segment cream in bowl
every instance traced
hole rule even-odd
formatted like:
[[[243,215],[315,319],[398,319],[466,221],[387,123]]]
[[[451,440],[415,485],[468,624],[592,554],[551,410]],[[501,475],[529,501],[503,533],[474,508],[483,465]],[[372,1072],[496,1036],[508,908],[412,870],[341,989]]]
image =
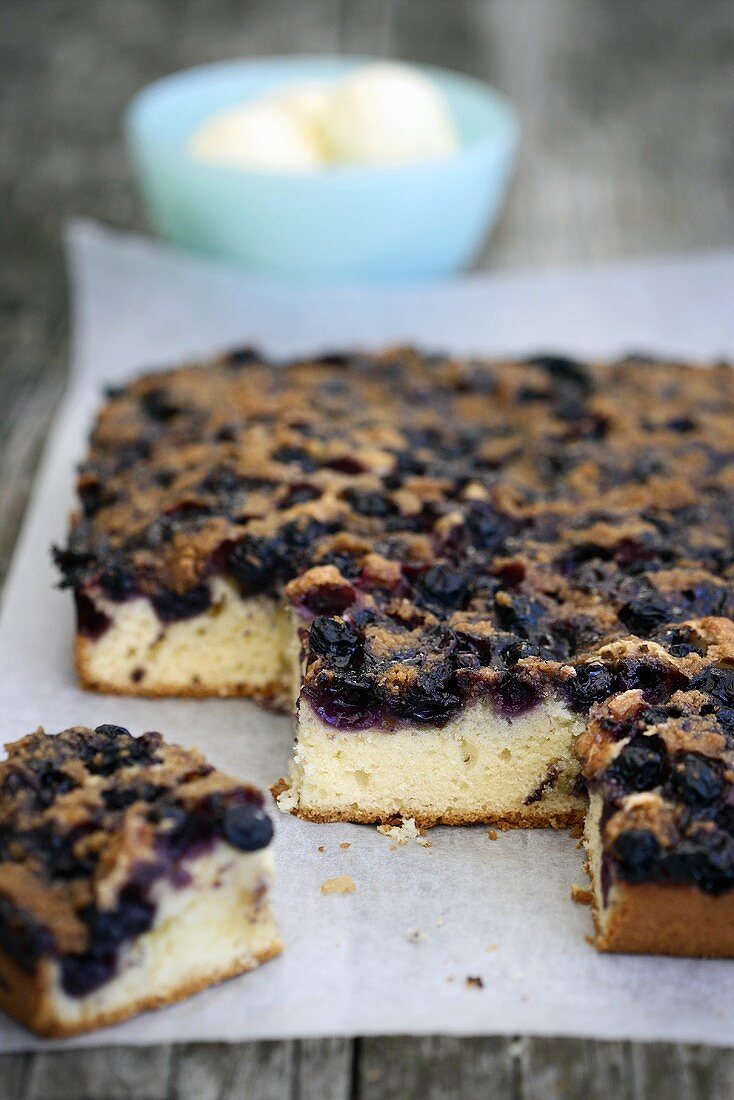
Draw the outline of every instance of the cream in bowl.
[[[187,145],[192,157],[213,164],[255,170],[294,172],[311,172],[341,165],[384,167],[449,156],[459,147],[459,137],[444,96],[436,86],[416,68],[400,64],[378,63],[362,67],[339,81],[293,85],[218,112],[198,126]]]
[[[443,69],[334,57],[285,57],[221,63],[173,74],[141,91],[127,113],[128,141],[153,226],[169,241],[192,250],[229,259],[254,275],[305,281],[402,280],[447,275],[467,265],[477,253],[504,197],[518,135],[514,112],[499,94],[477,80]]]

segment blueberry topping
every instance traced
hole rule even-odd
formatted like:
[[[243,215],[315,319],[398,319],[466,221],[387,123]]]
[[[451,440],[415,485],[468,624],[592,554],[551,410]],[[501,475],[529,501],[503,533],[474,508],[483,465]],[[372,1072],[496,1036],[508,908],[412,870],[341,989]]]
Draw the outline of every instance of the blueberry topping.
[[[372,518],[385,517],[395,513],[396,509],[392,501],[384,494],[374,491],[359,491],[355,490],[347,493],[346,498],[356,512],[363,516]]]
[[[96,641],[103,635],[110,625],[110,619],[101,611],[97,609],[91,599],[81,592],[75,592],[74,596],[75,602],[78,628],[81,635],[91,640]]]
[[[699,691],[710,695],[728,707],[734,708],[734,668],[720,668],[712,666],[705,669],[691,680],[690,685],[691,690]]]
[[[661,596],[652,592],[639,599],[630,601],[620,607],[618,614],[620,619],[631,632],[642,637],[648,637],[660,627],[675,617],[674,613],[669,603]]]
[[[178,414],[180,410],[164,388],[150,390],[140,398],[140,402],[146,414],[153,420],[167,422]]]
[[[300,447],[294,446],[283,445],[273,452],[272,457],[274,461],[287,465],[296,464],[305,472],[312,472],[318,467],[307,451]]]
[[[281,563],[276,547],[272,542],[247,535],[235,548],[230,558],[229,567],[232,574],[239,585],[243,595],[254,594],[264,591],[269,588],[278,577]]]
[[[117,907],[112,910],[99,910],[93,907],[83,916],[90,930],[90,946],[96,952],[102,952],[114,947],[147,931],[151,926],[155,913],[155,906],[137,896],[134,888],[123,892]]]
[[[114,738],[131,736],[130,732],[127,728],[116,725],[108,724],[104,724],[95,728],[95,733],[96,733],[104,737]]]
[[[604,778],[617,784],[626,792],[639,792],[653,789],[662,783],[665,775],[665,758],[664,747],[656,736],[638,736],[627,743],[605,771]]]
[[[344,620],[320,616],[313,621],[309,634],[309,641],[311,649],[321,656],[329,658],[331,663],[338,668],[345,668],[352,662],[360,645],[360,637]]]
[[[565,683],[565,691],[573,709],[584,712],[593,704],[607,698],[614,690],[614,680],[613,673],[602,664],[590,663],[576,667],[576,676]]]
[[[0,948],[5,952],[24,970],[31,971],[39,958],[53,952],[55,946],[53,936],[26,911],[17,909],[7,898],[0,896]]]
[[[254,851],[262,848],[269,844],[273,835],[272,821],[260,806],[245,803],[230,806],[224,810],[220,825],[223,838],[233,846],[243,851]]]
[[[366,728],[374,719],[373,709],[377,701],[373,691],[362,679],[341,671],[333,673],[321,673],[312,681],[306,684],[304,690],[318,714],[329,724],[347,728]]]
[[[114,601],[122,601],[134,594],[136,587],[135,577],[130,573],[118,566],[112,565],[100,575],[100,584],[105,596]]]
[[[515,717],[527,712],[540,703],[542,694],[538,687],[528,677],[521,673],[508,672],[501,677],[493,689],[493,696],[495,704],[500,712],[509,717]]]
[[[718,799],[723,789],[723,781],[719,766],[713,761],[694,753],[686,753],[676,762],[672,775],[672,782],[675,793],[683,802],[690,806],[696,807],[709,805]]]
[[[211,604],[211,591],[209,585],[203,584],[197,586],[182,594],[166,589],[162,589],[152,597],[152,603],[158,617],[164,622],[173,622],[196,616],[208,610]]]
[[[420,606],[440,614],[463,607],[467,599],[469,588],[468,579],[464,573],[437,564],[420,577],[416,585],[415,599]]]
[[[97,989],[112,978],[116,972],[117,966],[117,954],[113,949],[102,954],[68,955],[61,957],[62,986],[65,992],[71,997],[83,997]]]
[[[681,841],[665,854],[664,867],[666,875],[674,881],[685,882],[693,882],[706,893],[718,894],[734,887],[734,837],[730,834],[716,828],[697,832],[695,836]]]
[[[621,876],[630,883],[639,883],[655,880],[659,870],[660,846],[656,836],[647,829],[630,829],[622,832],[617,836],[611,848],[612,854],[618,866]]]

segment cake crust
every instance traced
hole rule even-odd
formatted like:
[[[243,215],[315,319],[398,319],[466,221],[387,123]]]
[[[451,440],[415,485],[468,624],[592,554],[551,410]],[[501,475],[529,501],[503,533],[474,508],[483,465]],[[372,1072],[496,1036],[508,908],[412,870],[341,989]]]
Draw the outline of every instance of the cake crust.
[[[130,1001],[123,1007],[97,1014],[92,1020],[67,1024],[58,1018],[53,1003],[44,991],[5,956],[0,953],[0,997],[0,1009],[43,1038],[55,1039],[66,1038],[115,1025],[145,1012],[159,1009],[182,1001],[210,987],[245,973],[278,956],[282,950],[282,944],[275,937],[270,945],[252,956],[208,972],[193,980],[184,981],[166,993],[147,992]]]
[[[721,957],[734,958],[734,893],[711,897],[693,886],[675,885],[661,885],[652,883],[635,885],[623,884],[615,890],[613,909],[605,923],[600,922],[597,906],[593,908],[597,933],[593,944],[600,951],[605,952],[712,958]]]

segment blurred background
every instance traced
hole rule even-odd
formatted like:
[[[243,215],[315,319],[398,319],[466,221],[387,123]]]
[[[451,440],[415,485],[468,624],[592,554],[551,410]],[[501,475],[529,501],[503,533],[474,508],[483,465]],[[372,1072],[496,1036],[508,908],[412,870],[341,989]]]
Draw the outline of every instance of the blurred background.
[[[179,69],[220,59],[289,53],[357,53],[450,67],[493,84],[515,105],[521,123],[521,146],[509,197],[478,266],[500,269],[583,263],[734,246],[734,0],[0,0],[0,356],[0,576],[4,572],[48,423],[63,386],[69,333],[61,230],[67,218],[86,215],[122,229],[145,230],[146,223],[122,136],[122,114],[131,97],[149,82]],[[663,1095],[639,1081],[666,1082],[693,1097],[693,1080],[703,1082],[705,1054],[667,1056],[666,1048],[637,1048],[634,1086],[621,1055],[622,1044],[564,1044],[563,1056],[579,1090],[607,1066],[610,1095]],[[446,1094],[474,1062],[512,1076],[503,1041],[445,1039],[439,1075],[420,1078],[432,1095]],[[0,1065],[0,1094],[21,1095],[19,1080],[40,1081],[37,1097],[82,1096],[79,1062],[66,1083],[49,1055],[31,1072],[20,1055]],[[116,1055],[116,1064],[153,1094],[159,1080],[165,1093],[166,1051],[153,1049]],[[540,1072],[558,1050],[557,1040],[537,1040],[522,1064],[537,1083],[522,1095],[547,1096],[555,1079]],[[259,1063],[289,1066],[293,1045],[258,1044],[252,1057],[255,1075],[266,1072]],[[97,1097],[135,1095],[124,1083],[106,1091],[107,1051],[97,1051]],[[394,1096],[407,1095],[417,1079],[415,1056],[406,1054],[394,1085]],[[722,1097],[732,1093],[722,1060],[710,1063]],[[359,1096],[379,1095],[378,1075],[364,1080]],[[212,1063],[245,1057],[245,1053],[212,1051]],[[388,1049],[397,1051],[400,1040],[387,1040]]]
[[[60,229],[70,215],[92,216],[117,227],[144,229],[145,221],[121,134],[122,113],[132,95],[151,80],[180,68],[219,59],[294,52],[361,53],[448,66],[491,82],[516,105],[522,128],[520,154],[509,199],[480,263],[494,268],[573,263],[734,245],[734,5],[731,0],[4,0],[0,6],[0,158],[2,270],[0,288],[4,371],[33,372],[40,364],[60,366],[65,356],[66,314]]]

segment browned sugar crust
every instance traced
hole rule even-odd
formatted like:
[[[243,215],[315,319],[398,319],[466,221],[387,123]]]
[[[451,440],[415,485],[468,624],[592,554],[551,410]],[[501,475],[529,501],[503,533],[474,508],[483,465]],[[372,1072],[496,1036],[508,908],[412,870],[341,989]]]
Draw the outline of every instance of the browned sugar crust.
[[[439,815],[428,815],[418,812],[408,814],[419,828],[429,828],[440,825],[454,826],[485,825],[501,828],[541,828],[568,829],[583,822],[584,810],[550,811],[539,806],[500,815],[489,815],[485,812],[475,814],[446,811]],[[354,823],[392,825],[399,823],[394,814],[369,813],[356,808],[346,811],[338,807],[318,814],[300,805],[296,812],[299,818],[316,823],[350,822]],[[282,780],[270,789],[275,798],[287,788],[287,781]]]
[[[598,951],[695,957],[734,957],[734,892],[712,897],[693,886],[648,884],[631,885],[625,884],[615,888],[613,906],[602,933],[597,910],[593,909],[597,933],[594,943]]]
[[[0,952],[0,1009],[43,1038],[66,1038],[117,1024],[141,1013],[165,1007],[182,1001],[209,987],[242,974],[275,957],[282,952],[282,944],[275,942],[267,949],[255,954],[250,961],[235,961],[231,965],[211,971],[194,980],[185,981],[164,995],[149,990],[116,1011],[99,1013],[93,1020],[72,1024],[62,1023],[55,1014],[53,1004],[46,999],[38,983],[13,964],[7,956]]]

